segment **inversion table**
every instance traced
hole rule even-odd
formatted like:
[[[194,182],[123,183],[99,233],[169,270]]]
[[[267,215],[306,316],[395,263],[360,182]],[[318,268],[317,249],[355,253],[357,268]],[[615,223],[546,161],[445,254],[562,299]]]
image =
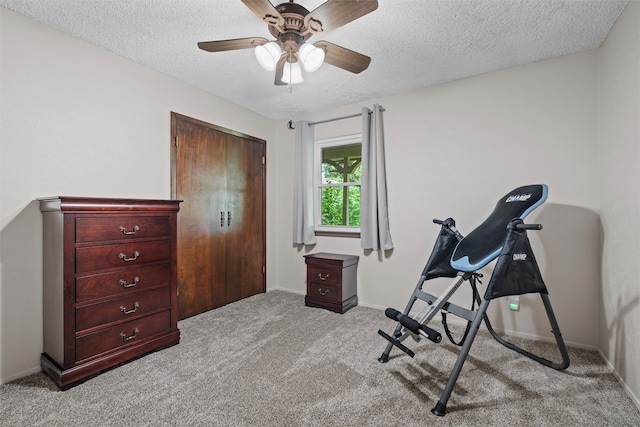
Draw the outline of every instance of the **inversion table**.
[[[548,367],[558,370],[566,369],[569,365],[569,357],[550,303],[548,292],[542,278],[525,230],[541,230],[541,224],[524,224],[523,219],[547,199],[548,187],[543,184],[519,187],[502,197],[486,220],[464,238],[456,228],[454,219],[449,218],[443,221],[433,220],[442,226],[437,241],[410,299],[403,312],[390,308],[385,311],[386,316],[398,322],[392,337],[379,329],[379,334],[389,342],[378,360],[385,364],[393,347],[397,347],[413,358],[416,354],[402,343],[406,338],[411,337],[417,341],[424,337],[438,344],[442,338],[441,334],[427,325],[440,310],[447,335],[451,338],[445,319],[448,312],[468,321],[459,354],[438,402],[431,411],[434,415],[445,416],[448,401],[480,325],[483,319],[492,336],[503,345]],[[499,297],[539,292],[562,359],[562,362],[555,363],[506,341],[495,332],[486,314],[487,309],[491,300]],[[469,281],[473,294],[473,303],[470,310],[448,301],[465,281]],[[439,277],[449,277],[455,279],[438,298],[423,290],[424,281]],[[482,299],[477,288],[481,275],[478,271],[497,258],[494,270]],[[418,300],[426,302],[427,306],[415,315],[409,316],[414,304]],[[479,308],[474,309],[475,302]]]

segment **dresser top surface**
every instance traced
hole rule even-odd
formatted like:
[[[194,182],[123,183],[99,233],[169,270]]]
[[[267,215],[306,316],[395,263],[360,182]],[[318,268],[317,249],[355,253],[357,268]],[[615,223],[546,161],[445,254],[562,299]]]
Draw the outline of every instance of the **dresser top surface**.
[[[97,212],[110,211],[178,211],[182,200],[152,199],[122,198],[107,198],[85,197],[59,196],[38,198],[41,212],[80,212],[93,211]]]

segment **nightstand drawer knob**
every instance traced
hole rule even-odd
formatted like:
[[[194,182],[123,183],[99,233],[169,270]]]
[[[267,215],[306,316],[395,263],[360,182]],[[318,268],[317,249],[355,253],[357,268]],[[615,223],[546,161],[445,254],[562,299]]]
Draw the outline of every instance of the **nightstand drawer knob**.
[[[124,333],[120,333],[119,335],[123,340],[128,341],[136,337],[139,332],[139,328],[135,328],[132,335],[128,336]]]
[[[135,302],[133,306],[133,309],[129,310],[124,306],[120,306],[119,308],[122,313],[126,315],[133,313],[139,308],[139,302]]]
[[[324,281],[328,279],[330,275],[330,273],[327,273],[327,274],[323,276],[322,273],[318,273],[318,276],[320,280]]]
[[[119,283],[122,287],[127,288],[133,287],[136,286],[140,279],[136,276],[133,281],[132,283],[127,283],[126,280],[122,279],[119,280]]]
[[[119,227],[119,231],[123,233],[125,235],[132,235],[136,234],[137,230],[138,232],[140,228],[138,225],[134,225],[132,231],[126,231],[126,228],[122,226]]]
[[[135,261],[139,255],[140,255],[138,251],[135,251],[133,257],[129,258],[123,253],[121,253],[119,254],[119,258],[123,259],[126,262]]]
[[[323,296],[328,294],[330,290],[328,289],[327,289],[323,291],[322,288],[318,288],[318,292],[322,295],[323,295]]]

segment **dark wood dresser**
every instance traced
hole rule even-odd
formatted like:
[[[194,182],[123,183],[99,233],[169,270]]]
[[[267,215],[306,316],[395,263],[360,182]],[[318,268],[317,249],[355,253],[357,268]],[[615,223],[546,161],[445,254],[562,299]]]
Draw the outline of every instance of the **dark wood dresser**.
[[[181,338],[177,325],[177,268],[176,259],[177,216],[180,201],[169,200],[116,199],[76,197],[54,197],[39,199],[43,220],[43,291],[44,351],[41,357],[42,370],[53,379],[61,390],[65,390],[97,375],[104,370],[149,352],[177,344]]]
[[[304,256],[307,267],[307,293],[305,299],[305,306],[324,308],[339,313],[343,313],[357,305],[357,265],[359,260],[359,256],[327,253],[317,253]]]

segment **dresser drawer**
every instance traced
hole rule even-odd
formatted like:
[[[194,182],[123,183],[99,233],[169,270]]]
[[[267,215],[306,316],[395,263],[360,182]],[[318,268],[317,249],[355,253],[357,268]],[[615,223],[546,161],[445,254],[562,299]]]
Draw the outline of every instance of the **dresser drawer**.
[[[108,217],[97,216],[93,217],[80,217],[76,218],[76,242],[80,243],[105,241],[135,238],[144,238],[169,236],[171,232],[171,224],[169,216],[112,216]]]
[[[166,264],[153,265],[145,267],[135,268],[130,268],[116,272],[85,276],[76,278],[76,302],[83,302],[94,299],[112,296],[120,296],[161,285],[168,285],[171,280],[171,263],[164,263]]]
[[[336,269],[325,268],[309,267],[309,279],[314,282],[320,284],[338,284],[338,279],[339,273]]]
[[[108,351],[130,344],[138,343],[146,338],[169,330],[171,326],[170,319],[170,312],[169,310],[121,324],[101,330],[97,332],[77,337],[76,340],[76,363],[80,363],[84,360]]]
[[[96,246],[76,248],[76,272],[79,273],[98,270],[136,266],[140,264],[170,260],[170,240],[159,240],[155,241],[125,243],[113,245]]]
[[[128,320],[132,317],[143,315],[161,309],[170,309],[170,291],[169,287],[165,287],[149,291],[142,292],[111,300],[99,303],[82,306],[76,308],[76,331],[80,331],[116,321]]]

